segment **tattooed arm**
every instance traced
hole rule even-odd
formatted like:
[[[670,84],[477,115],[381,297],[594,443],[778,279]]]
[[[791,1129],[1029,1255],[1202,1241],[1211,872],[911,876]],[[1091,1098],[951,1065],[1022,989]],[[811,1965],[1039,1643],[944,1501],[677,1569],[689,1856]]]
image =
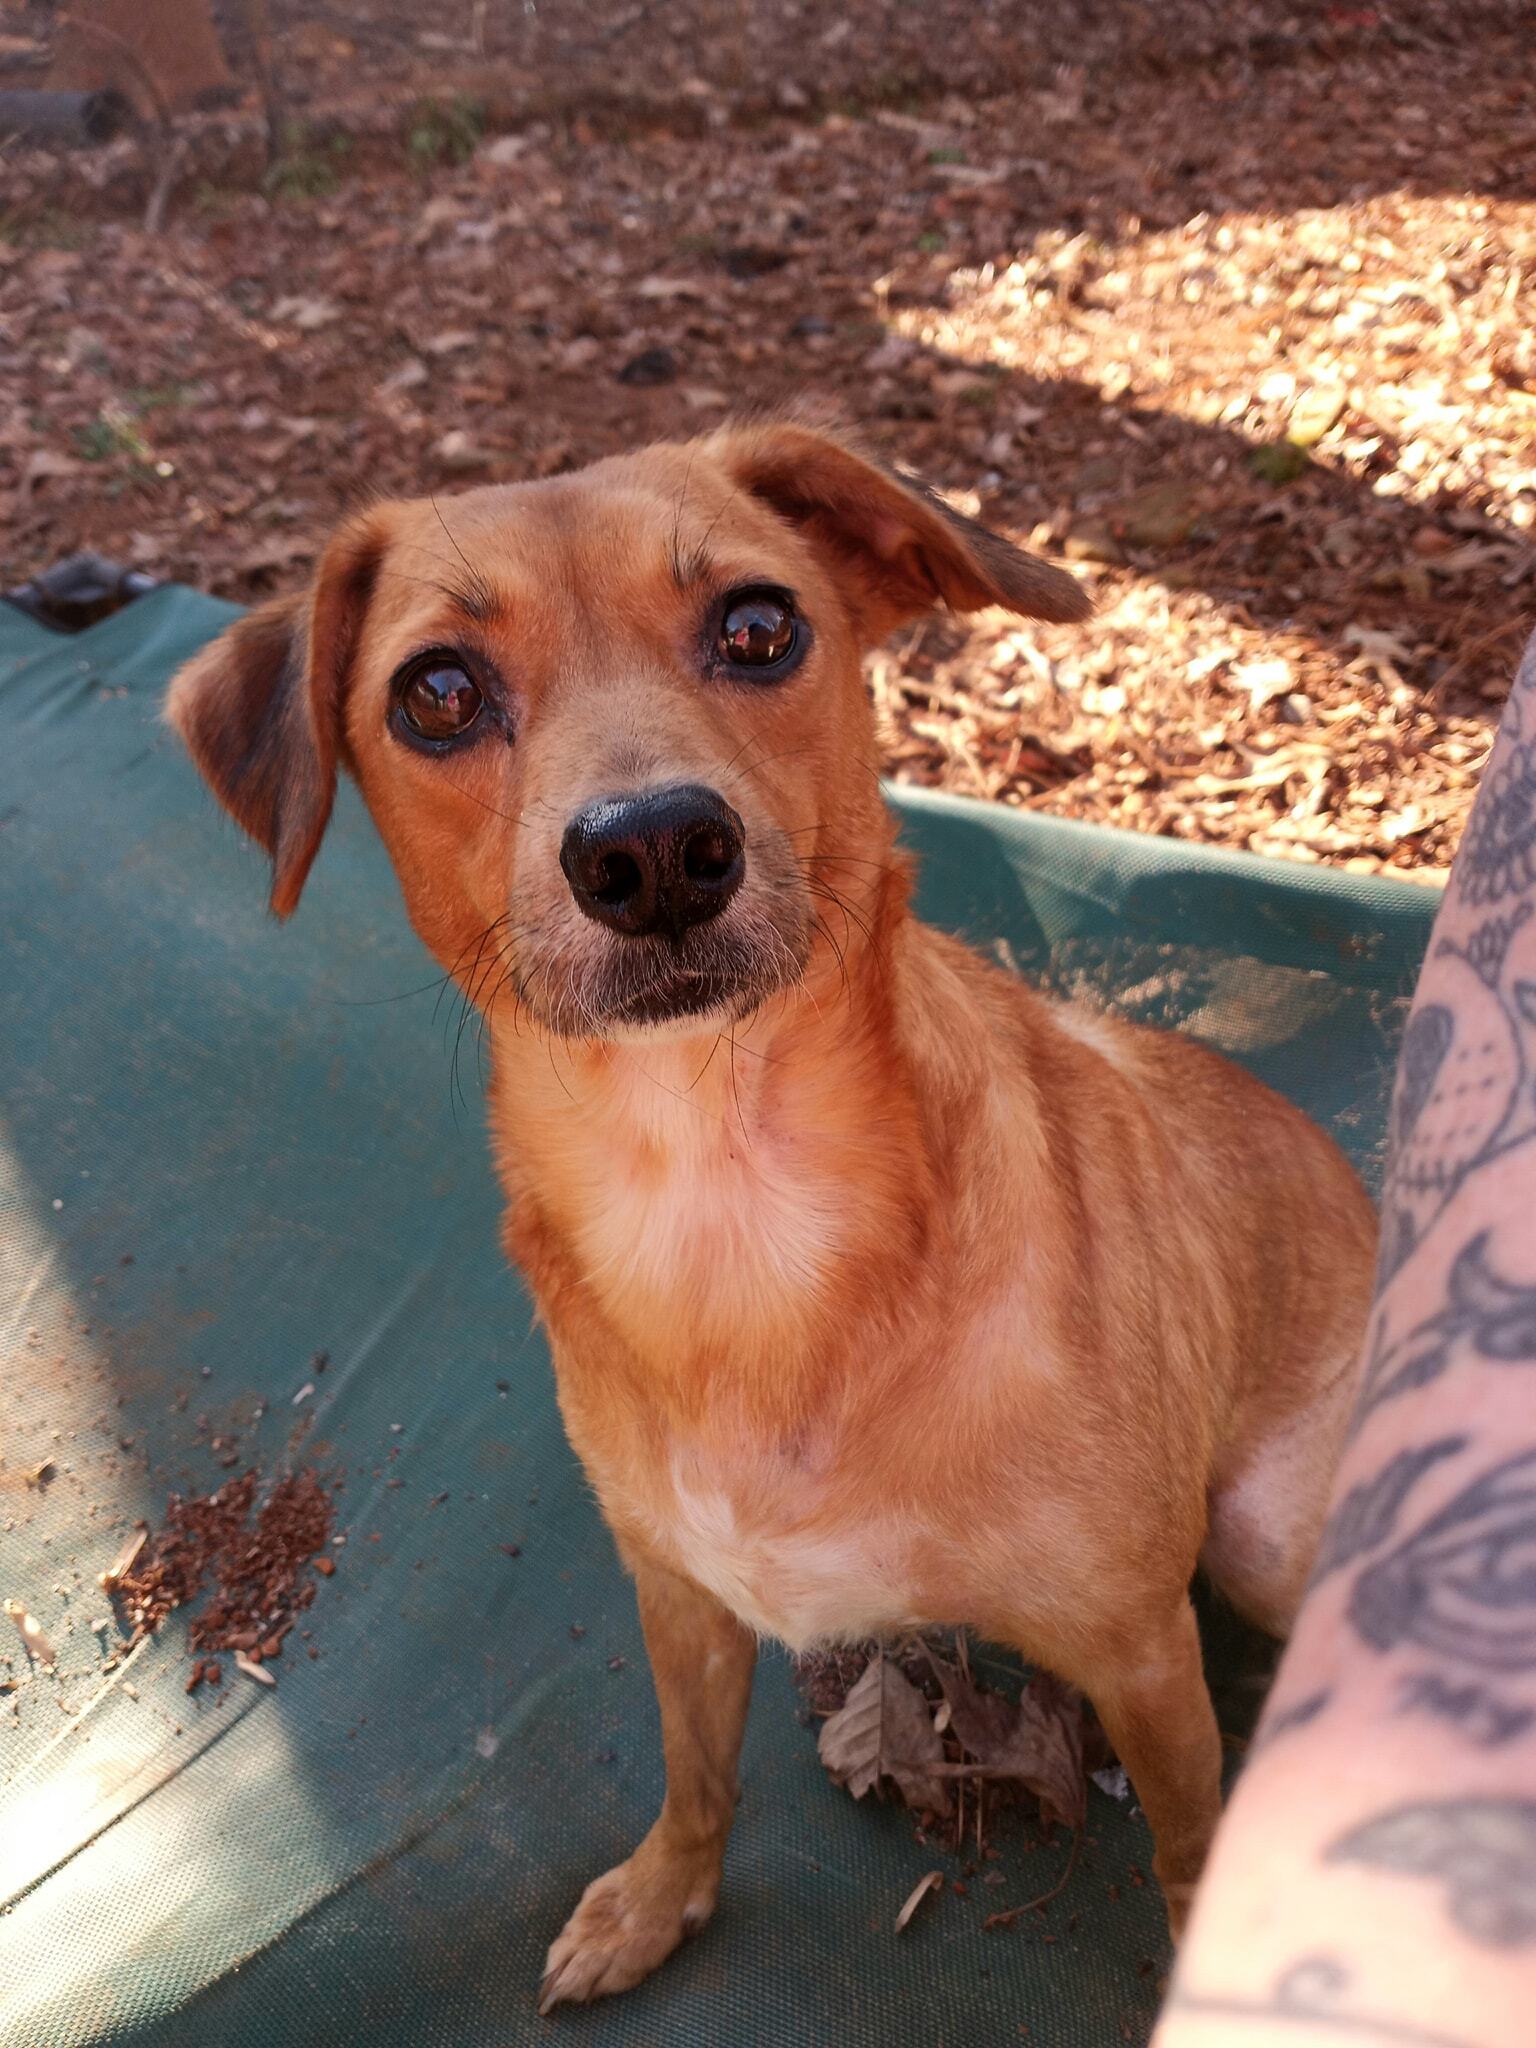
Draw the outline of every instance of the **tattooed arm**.
[[[1405,1034],[1393,1105],[1378,1293],[1368,1333],[1361,1396],[1311,1587],[1207,1873],[1155,2048],[1354,2048],[1525,2048],[1536,2039],[1536,638],[1531,641],[1453,873]]]

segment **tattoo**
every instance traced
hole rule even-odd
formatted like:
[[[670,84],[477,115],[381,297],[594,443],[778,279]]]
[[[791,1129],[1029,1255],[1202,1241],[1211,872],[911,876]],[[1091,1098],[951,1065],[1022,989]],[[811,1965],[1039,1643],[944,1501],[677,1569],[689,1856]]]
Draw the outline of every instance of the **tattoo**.
[[[1484,1361],[1501,1364],[1536,1364],[1536,1285],[1507,1280],[1492,1266],[1488,1249],[1491,1232],[1483,1229],[1463,1246],[1450,1268],[1446,1306],[1387,1344],[1385,1318],[1379,1319],[1353,1426],[1354,1433],[1380,1405],[1437,1379],[1447,1370],[1459,1345],[1466,1343]]]
[[[1451,1437],[1399,1453],[1371,1480],[1355,1485],[1334,1510],[1324,1529],[1311,1583],[1315,1583],[1383,1542],[1392,1532],[1405,1499],[1420,1477],[1437,1462],[1466,1448],[1467,1438]]]
[[[1291,1706],[1267,1714],[1251,1747],[1250,1755],[1284,1734],[1308,1725],[1319,1717],[1331,1703],[1333,1693],[1328,1689],[1322,1689],[1304,1697]]]
[[[1470,1740],[1484,1748],[1494,1748],[1525,1732],[1536,1719],[1536,1710],[1501,1700],[1476,1681],[1454,1682],[1433,1671],[1410,1673],[1401,1681],[1399,1711],[1422,1711],[1457,1726]]]
[[[1505,960],[1514,938],[1533,914],[1532,901],[1522,899],[1509,914],[1492,916],[1479,925],[1464,945],[1447,938],[1440,940],[1435,957],[1457,957],[1465,961],[1489,990],[1496,991],[1502,976]],[[1517,989],[1529,985],[1524,983],[1516,983]]]
[[[1536,737],[1527,729],[1536,692],[1536,640],[1533,636],[1512,693],[1505,729],[1464,834],[1452,881],[1452,900],[1486,913],[1467,938],[1440,938],[1432,957],[1445,965],[1433,999],[1416,1008],[1405,1034],[1389,1126],[1391,1163],[1384,1192],[1380,1283],[1386,1286],[1466,1180],[1483,1166],[1536,1137],[1536,1091],[1529,1086],[1536,1061],[1536,793]]]
[[[1450,1918],[1463,1933],[1482,1946],[1507,1949],[1536,1942],[1536,1803],[1516,1800],[1466,1798],[1406,1805],[1373,1818],[1341,1837],[1326,1852],[1327,1863],[1352,1863],[1387,1872],[1434,1879],[1444,1885]]]
[[[1273,2026],[1289,2025],[1306,2030],[1325,2024],[1333,2035],[1346,2034],[1382,2048],[1472,2048],[1467,2040],[1402,2020],[1349,2009],[1343,2003],[1352,1983],[1348,1969],[1331,1955],[1319,1954],[1304,1958],[1283,1973],[1268,1992],[1251,1997],[1224,1997],[1197,1993],[1176,1982],[1165,2011],[1239,2022],[1246,2020],[1266,2023],[1265,2039]]]
[[[1485,1671],[1522,1673],[1536,1668],[1536,1452],[1527,1450],[1477,1478],[1387,1556],[1360,1575],[1347,1611],[1359,1636],[1380,1652],[1408,1642]]]
[[[1457,861],[1460,891],[1472,904],[1494,904],[1527,890],[1536,890],[1536,739],[1526,738],[1512,744],[1488,774],[1464,834]],[[1522,665],[1522,680],[1531,665],[1529,651]]]

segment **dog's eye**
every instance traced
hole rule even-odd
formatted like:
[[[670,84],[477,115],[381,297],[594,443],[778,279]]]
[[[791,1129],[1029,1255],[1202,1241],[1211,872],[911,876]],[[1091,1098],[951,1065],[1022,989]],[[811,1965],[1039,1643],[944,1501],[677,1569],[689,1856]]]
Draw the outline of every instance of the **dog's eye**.
[[[482,692],[462,666],[444,657],[432,657],[418,665],[406,677],[398,692],[400,716],[413,733],[428,741],[441,742],[457,738],[469,730],[481,713],[484,703]]]
[[[791,603],[784,594],[764,590],[742,590],[728,595],[722,611],[718,640],[719,653],[734,666],[765,669],[784,663],[795,650],[798,636],[797,622]]]

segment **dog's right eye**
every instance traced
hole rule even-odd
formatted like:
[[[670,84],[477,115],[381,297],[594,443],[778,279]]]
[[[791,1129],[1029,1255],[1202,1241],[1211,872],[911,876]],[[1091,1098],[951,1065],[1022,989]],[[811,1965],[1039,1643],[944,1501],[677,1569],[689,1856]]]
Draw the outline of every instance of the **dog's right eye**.
[[[443,655],[433,655],[410,667],[397,685],[398,716],[415,736],[438,745],[466,734],[480,716],[484,704],[483,693],[462,665]]]

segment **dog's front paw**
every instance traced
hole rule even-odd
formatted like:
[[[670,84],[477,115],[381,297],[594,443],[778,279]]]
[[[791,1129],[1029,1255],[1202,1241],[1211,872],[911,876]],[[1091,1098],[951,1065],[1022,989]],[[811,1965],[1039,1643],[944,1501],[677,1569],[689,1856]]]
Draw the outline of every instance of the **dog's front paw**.
[[[548,2014],[558,2003],[586,2001],[630,1989],[657,1967],[685,1937],[703,1926],[713,1910],[718,1883],[719,1861],[668,1852],[650,1837],[631,1858],[591,1883],[549,1953],[539,1999],[539,2013]]]

